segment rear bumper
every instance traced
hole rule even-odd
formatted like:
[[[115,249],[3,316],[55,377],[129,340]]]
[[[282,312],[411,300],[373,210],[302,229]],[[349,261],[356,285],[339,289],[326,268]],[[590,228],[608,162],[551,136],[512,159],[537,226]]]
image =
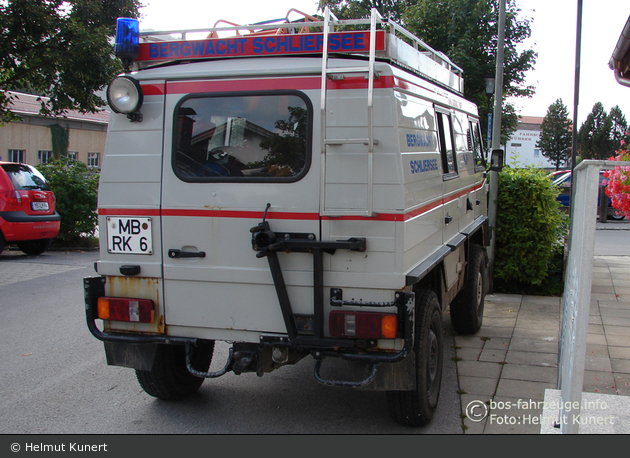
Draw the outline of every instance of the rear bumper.
[[[261,336],[260,347],[288,347],[304,351],[311,352],[316,359],[320,359],[326,356],[337,357],[352,361],[359,361],[372,364],[397,362],[406,358],[411,352],[414,337],[413,332],[415,296],[412,292],[402,296],[400,301],[399,312],[403,326],[402,331],[405,346],[399,351],[374,352],[366,351],[362,348],[353,347],[352,339],[320,338],[309,336],[297,336],[291,340],[286,336]],[[161,344],[180,345],[191,344],[195,346],[200,343],[200,339],[189,337],[180,337],[154,334],[108,333],[102,331],[96,326],[97,312],[97,302],[99,297],[105,296],[105,277],[84,277],[84,293],[87,327],[94,337],[104,342],[110,342],[130,344]]]
[[[58,235],[60,227],[60,215],[56,212],[44,215],[29,215],[22,211],[12,212],[0,212],[0,229],[4,237],[7,242],[53,238]]]

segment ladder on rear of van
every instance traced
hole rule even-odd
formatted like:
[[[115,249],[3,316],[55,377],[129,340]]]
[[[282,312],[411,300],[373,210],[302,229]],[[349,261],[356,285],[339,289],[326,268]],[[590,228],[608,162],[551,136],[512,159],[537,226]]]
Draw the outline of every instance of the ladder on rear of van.
[[[320,204],[322,216],[345,216],[352,215],[369,217],[374,216],[373,201],[374,146],[377,142],[374,138],[373,113],[374,103],[374,82],[375,76],[376,40],[376,31],[377,21],[382,24],[382,18],[376,9],[372,9],[370,21],[370,37],[368,66],[346,67],[329,67],[329,54],[328,43],[330,33],[334,32],[335,23],[339,21],[330,11],[327,6],[324,13],[321,94],[321,168]],[[327,146],[332,145],[342,145],[345,144],[361,144],[367,146],[367,173],[366,182],[367,204],[365,208],[342,209],[336,208],[330,208],[327,204],[327,175],[326,171],[327,161]],[[342,79],[345,74],[367,74],[368,83],[367,96],[367,136],[360,138],[339,138],[331,139],[327,138],[327,95],[328,79]]]

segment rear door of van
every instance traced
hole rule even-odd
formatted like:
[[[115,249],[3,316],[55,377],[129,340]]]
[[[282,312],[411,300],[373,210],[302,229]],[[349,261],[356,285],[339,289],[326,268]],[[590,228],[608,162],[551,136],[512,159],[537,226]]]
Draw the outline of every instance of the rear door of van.
[[[319,241],[319,169],[312,157],[313,109],[310,98],[303,89],[303,79],[287,77],[175,81],[166,83],[165,125],[162,201],[163,264],[165,319],[171,333],[190,334],[207,338],[258,342],[259,333],[287,333],[267,259],[257,257],[252,245],[252,229],[265,218],[275,232],[311,234]],[[279,258],[294,314],[313,314],[312,257],[309,253],[280,253]]]

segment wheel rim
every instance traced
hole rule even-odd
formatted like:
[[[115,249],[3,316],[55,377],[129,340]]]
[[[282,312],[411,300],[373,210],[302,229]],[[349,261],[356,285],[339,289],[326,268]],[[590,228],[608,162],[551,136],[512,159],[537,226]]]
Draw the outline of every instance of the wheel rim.
[[[481,272],[478,273],[477,284],[477,292],[476,290],[477,296],[477,310],[479,316],[481,313],[481,307],[483,296],[483,277],[481,273]]]
[[[430,396],[432,393],[437,376],[439,364],[439,358],[438,339],[432,327],[429,331],[428,342],[429,351],[428,366],[427,368],[429,384],[428,385],[428,392]]]

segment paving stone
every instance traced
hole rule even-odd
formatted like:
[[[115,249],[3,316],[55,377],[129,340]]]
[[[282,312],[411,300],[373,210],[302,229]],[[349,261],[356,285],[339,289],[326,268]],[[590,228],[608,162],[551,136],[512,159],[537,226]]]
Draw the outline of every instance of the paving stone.
[[[604,327],[603,325],[599,324],[589,324],[588,329],[588,333],[591,334],[603,335],[605,334]]]
[[[524,329],[536,331],[552,331],[559,332],[560,329],[559,324],[559,319],[551,320],[547,321],[535,320],[528,319],[520,316],[519,317],[516,323],[516,328],[520,330]]]
[[[531,338],[549,342],[559,341],[560,331],[555,329],[550,329],[548,330],[543,327],[541,329],[522,327],[518,327],[514,329],[513,338]]]
[[[460,390],[464,391],[468,394],[476,395],[485,399],[490,399],[495,393],[497,386],[498,380],[494,378],[459,376],[459,386]]]
[[[630,318],[630,309],[620,308],[616,308],[600,307],[600,312],[602,316],[615,317],[626,318]]]
[[[528,311],[519,312],[518,320],[527,320],[535,322],[544,322],[553,323],[559,321],[559,313],[538,312]]]
[[[514,338],[511,342],[509,348],[510,351],[524,351],[546,353],[558,353],[559,346],[559,342],[554,342],[546,341],[538,339],[530,338]]]
[[[587,352],[585,356],[585,363],[584,370],[595,371],[612,372],[611,360],[608,355],[603,355],[591,354]]]
[[[618,301],[600,301],[599,303],[600,307],[605,308],[627,309],[630,309],[630,303],[626,302]]]
[[[556,368],[548,367],[526,365],[512,364],[506,364],[501,375],[501,379],[507,379],[538,382],[546,382],[553,383],[557,382],[558,372]]]
[[[462,347],[455,349],[456,356],[462,360],[467,361],[477,361],[481,352],[481,348]]]
[[[608,349],[610,357],[614,359],[626,359],[630,360],[630,348],[628,347],[619,347],[609,346]]]
[[[505,362],[512,364],[520,364],[536,366],[551,367],[558,367],[558,354],[550,353],[549,354],[543,353],[524,352],[509,350],[506,355]]]
[[[592,293],[591,295],[591,299],[594,300],[602,300],[611,301],[616,299],[616,295],[613,293]]]
[[[457,371],[459,376],[482,377],[494,379],[498,379],[500,375],[502,367],[499,364],[479,361],[459,361],[457,364]]]
[[[499,382],[497,389],[496,396],[510,397],[520,399],[524,399],[543,400],[545,388],[554,389],[557,387],[557,383],[524,381],[518,380],[504,379],[502,378]]]
[[[630,396],[630,375],[623,373],[613,373],[615,384],[617,394],[626,396]]]
[[[583,377],[583,391],[591,393],[616,394],[617,390],[615,380],[612,373],[595,371],[585,370]]]
[[[454,338],[455,346],[465,348],[477,348],[481,349],[484,345],[484,340],[482,340],[476,336],[466,336],[456,335]]]
[[[484,348],[479,356],[478,360],[485,362],[492,362],[497,363],[505,361],[507,351],[507,347],[503,349],[489,348]]]
[[[604,331],[606,335],[607,335],[630,336],[630,329],[629,327],[617,326],[610,325],[604,327]]]
[[[488,317],[484,315],[483,322],[483,328],[492,327],[514,327],[517,321],[517,317],[515,313],[515,316],[511,317]]]
[[[612,372],[630,374],[630,360],[618,359],[611,359],[612,371]]]
[[[487,326],[483,326],[476,335],[481,338],[481,337],[500,338],[506,338],[508,339],[512,337],[513,329],[515,328],[511,327]]]
[[[489,338],[485,341],[483,349],[505,349],[509,348],[510,341],[512,340],[508,338],[494,337],[493,338]]]
[[[623,326],[630,327],[630,318],[614,317],[606,315],[607,316],[602,316],[602,323],[607,326]]]
[[[587,346],[588,344],[601,345],[606,345],[606,336],[603,334],[594,334],[588,333],[587,336]]]
[[[592,293],[610,293],[612,286],[612,282],[609,283],[611,284],[601,285],[592,285],[591,290]]]
[[[498,295],[486,295],[486,302],[496,303],[509,304],[516,304],[520,305],[523,299],[523,295],[513,294],[502,294]]]
[[[608,345],[612,346],[623,347],[630,347],[630,336],[609,335],[606,339],[608,344]]]
[[[532,296],[524,295],[522,302],[522,306],[530,304],[534,304],[539,305],[553,307],[556,311],[560,305],[561,301],[559,297],[537,296]]]
[[[510,306],[502,305],[500,307],[494,306],[494,307],[487,304],[484,307],[484,319],[488,317],[501,318],[510,318],[518,316],[518,307],[514,308]]]

